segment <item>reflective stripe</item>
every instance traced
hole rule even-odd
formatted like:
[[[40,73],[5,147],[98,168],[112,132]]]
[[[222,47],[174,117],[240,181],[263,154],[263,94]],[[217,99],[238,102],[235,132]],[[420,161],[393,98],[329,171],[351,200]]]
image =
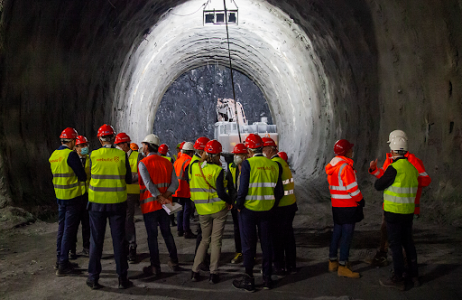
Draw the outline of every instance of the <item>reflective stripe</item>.
[[[145,204],[151,202],[157,201],[156,198],[152,197],[150,197],[148,198],[140,201],[141,206],[143,204]]]
[[[349,194],[353,197],[359,194],[360,192],[359,188],[358,190],[357,190],[354,192]]]
[[[146,189],[143,189],[139,191],[141,192],[139,193],[143,193],[149,190]]]
[[[355,183],[352,183],[347,186],[330,186],[328,187],[332,190],[345,191],[357,186],[358,185],[357,182],[353,182]]]
[[[351,199],[352,197],[350,195],[336,194],[331,194],[331,198],[334,199]]]
[[[294,190],[287,190],[289,191],[284,191],[284,194],[285,196],[290,195],[294,193]]]
[[[75,174],[61,173],[57,173],[52,175],[54,176],[52,177],[73,177],[74,175]]]
[[[346,167],[347,163],[344,163],[340,168],[338,172],[338,180],[339,186],[343,187],[341,186],[343,186],[343,182],[341,178],[341,174],[344,168]]]
[[[376,176],[380,174],[380,173],[379,169],[376,169],[376,172],[373,173],[374,176]]]
[[[90,185],[89,188],[91,190],[97,192],[114,192],[125,191],[126,189],[126,187],[95,187]]]
[[[224,201],[220,198],[211,198],[213,199],[203,200],[194,200],[194,203],[197,204],[204,204],[217,202]]]
[[[125,179],[125,176],[117,175],[96,175],[92,174],[91,177],[93,179],[117,179],[115,180]]]
[[[179,176],[178,177],[179,180],[185,180],[186,182],[187,178],[183,176],[184,174],[184,170],[185,164],[191,161],[191,159],[188,159],[184,161],[181,167]]]
[[[295,179],[291,178],[286,180],[285,179],[282,183],[284,184],[282,185],[286,185],[295,181],[293,180]]]
[[[201,188],[190,188],[190,192],[198,192],[211,193],[215,193],[215,190],[211,189]]]
[[[389,186],[387,189],[388,191],[399,194],[416,194],[418,189],[417,187],[410,187],[412,188],[403,187]]]
[[[276,183],[275,183],[269,182],[271,183],[251,183],[249,184],[249,188],[258,188],[267,187],[274,188],[276,185]]]
[[[79,183],[74,183],[76,184],[66,185],[62,185],[54,184],[54,188],[61,189],[69,189],[74,188],[79,186]]]
[[[414,203],[415,199],[415,197],[399,197],[391,195],[385,194],[384,195],[384,199],[385,201],[389,201],[394,203],[409,204]]]
[[[275,200],[275,199],[274,195],[266,195],[264,196],[255,195],[251,196],[246,196],[245,200]]]
[[[168,183],[159,183],[157,184],[156,185],[157,188],[169,187],[171,185]]]
[[[429,175],[425,172],[423,172],[418,175],[420,176],[427,176]]]

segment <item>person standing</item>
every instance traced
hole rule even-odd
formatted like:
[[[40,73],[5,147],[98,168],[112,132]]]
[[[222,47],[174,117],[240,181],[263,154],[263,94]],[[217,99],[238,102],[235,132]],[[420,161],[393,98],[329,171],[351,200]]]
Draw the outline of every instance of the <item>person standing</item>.
[[[158,149],[158,154],[159,152],[160,156],[166,159],[172,163],[173,166],[174,161],[171,157],[167,156],[168,151],[169,149],[168,145],[164,144],[161,144]],[[173,213],[169,216],[171,222],[171,226],[173,227],[178,225],[176,223],[175,220],[175,216]]]
[[[355,227],[355,224],[364,218],[363,209],[365,202],[356,180],[356,172],[353,167],[353,145],[347,139],[341,139],[335,143],[334,148],[335,156],[325,168],[331,197],[334,226],[332,238],[329,251],[329,263],[328,268],[329,272],[337,272],[338,276],[352,278],[359,278],[360,274],[352,271],[349,262],[349,253]],[[337,258],[339,245],[340,247],[340,259]]]
[[[377,179],[374,185],[375,189],[379,191],[384,191],[383,195],[384,203],[383,207],[389,243],[393,258],[393,275],[387,279],[380,279],[380,285],[387,287],[393,287],[401,290],[405,290],[404,267],[403,247],[406,254],[409,276],[414,286],[419,286],[417,259],[417,254],[413,240],[412,234],[412,230],[415,207],[415,200],[419,185],[419,171],[408,160],[405,155],[408,151],[407,140],[403,136],[392,139],[390,145],[392,162],[381,177]]]
[[[248,148],[249,158],[242,163],[241,174],[237,199],[236,204],[239,214],[240,230],[244,261],[245,272],[246,274],[242,280],[234,280],[232,285],[236,288],[251,292],[255,291],[255,284],[253,274],[253,270],[256,254],[256,248],[258,237],[260,238],[262,253],[263,284],[265,289],[271,289],[273,284],[271,277],[272,273],[272,218],[271,210],[277,207],[284,194],[283,186],[281,181],[282,169],[277,163],[268,159],[262,154],[263,142],[260,136],[250,133],[246,139],[245,144]],[[258,227],[259,237],[257,234],[257,226]]]
[[[132,184],[127,184],[127,212],[125,225],[126,237],[129,244],[128,262],[132,264],[137,263],[137,256],[136,229],[134,220],[135,208],[139,205],[140,197],[140,189],[138,183],[138,165],[143,157],[139,152],[131,149],[130,146],[131,139],[127,134],[122,132],[117,134],[114,143],[118,149],[123,150],[127,154],[131,170]]]
[[[82,195],[81,182],[85,182],[87,178],[83,167],[76,152],[72,151],[74,150],[78,133],[74,128],[68,127],[62,131],[60,136],[61,146],[53,152],[49,159],[51,170],[53,177],[53,184],[58,206],[58,225],[59,223],[57,238],[57,260],[55,268],[57,276],[64,276],[74,271],[73,265],[69,261],[69,252],[75,243],[81,209]]]
[[[192,281],[198,281],[199,277],[199,265],[204,262],[209,246],[211,246],[210,271],[209,283],[215,284],[219,282],[218,265],[220,258],[223,234],[227,216],[228,210],[232,208],[232,200],[226,192],[224,184],[224,172],[221,166],[220,157],[222,150],[222,146],[217,140],[212,140],[207,143],[205,147],[205,154],[203,159],[197,163],[191,166],[191,175],[190,182],[191,194],[199,216],[199,220],[202,234],[202,239],[196,253],[192,270]]]
[[[158,244],[158,225],[160,228],[161,232],[169,253],[170,258],[167,265],[174,271],[178,271],[178,260],[177,249],[169,225],[169,218],[167,212],[162,208],[162,204],[170,203],[169,197],[178,189],[178,181],[171,162],[158,155],[158,150],[160,143],[159,138],[153,134],[148,134],[142,142],[143,146],[142,149],[146,157],[139,163],[139,182],[141,193],[141,198],[140,203],[143,216],[148,237],[148,244],[150,252],[150,257],[151,265],[147,267],[143,268],[143,272],[148,275],[154,274],[158,278],[161,273]]]
[[[131,169],[127,155],[124,151],[117,149],[113,146],[114,136],[114,130],[111,125],[104,124],[99,129],[97,135],[102,147],[100,149],[92,151],[90,155],[90,168],[91,176],[89,188],[89,201],[88,208],[89,212],[91,233],[90,246],[90,256],[88,268],[88,274],[87,285],[93,289],[98,289],[102,287],[98,282],[102,268],[101,267],[101,261],[107,221],[108,219],[113,243],[114,255],[119,282],[119,289],[126,289],[132,285],[127,276],[128,270],[127,254],[128,250],[125,232],[125,225],[127,205],[127,194],[126,185],[132,183],[132,178]]]

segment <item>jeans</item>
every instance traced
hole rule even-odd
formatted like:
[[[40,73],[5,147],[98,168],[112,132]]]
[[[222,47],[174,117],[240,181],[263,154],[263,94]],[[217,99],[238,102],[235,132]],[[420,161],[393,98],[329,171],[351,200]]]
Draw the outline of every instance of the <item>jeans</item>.
[[[329,255],[329,260],[337,260],[337,250],[340,243],[340,256],[339,263],[344,264],[348,262],[349,252],[352,240],[355,227],[355,223],[349,224],[345,224],[339,225],[341,224],[334,223],[334,227],[330,246]]]
[[[404,248],[409,268],[409,272],[411,277],[418,277],[417,256],[416,249],[413,241],[412,234],[412,228],[413,222],[411,217],[410,220],[406,220],[401,222],[396,222],[391,223],[387,221],[386,225],[387,227],[388,235],[390,246],[392,252],[394,272],[396,276],[401,277],[404,272],[404,260],[403,253],[402,249]]]
[[[69,251],[74,247],[79,223],[81,209],[83,209],[79,203],[80,199],[74,199],[73,204],[67,205],[58,204],[58,222],[57,247],[57,261],[61,264],[66,264],[68,261],[68,255]]]
[[[176,198],[177,202],[183,206],[183,210],[177,212],[177,226],[178,232],[185,232],[190,231],[190,216],[192,212],[192,201],[188,198]]]
[[[144,214],[143,216],[148,237],[148,245],[150,252],[151,267],[152,266],[160,269],[160,264],[158,242],[158,225],[160,228],[160,230],[168,250],[170,259],[177,264],[178,260],[177,249],[174,240],[173,236],[170,229],[170,219],[167,213],[162,209],[156,211]]]
[[[90,246],[90,235],[91,235],[90,231],[89,216],[88,212],[86,208],[88,203],[88,195],[87,193],[82,196],[82,198],[80,202],[80,208],[79,221],[82,226],[82,239],[83,249],[85,249],[89,250]],[[76,253],[77,243],[78,239],[77,237],[79,224],[77,224],[76,236],[75,237],[71,250],[71,252]]]
[[[256,256],[256,249],[258,238],[259,236],[260,238],[262,253],[262,258],[263,280],[271,280],[272,270],[271,262],[272,254],[272,236],[270,220],[271,220],[271,213],[267,211],[262,212],[258,211],[253,211],[243,207],[239,214],[240,230],[242,246],[242,252],[244,259],[244,265],[246,274],[253,278],[254,260]],[[258,229],[258,236],[257,233],[257,227]]]
[[[236,253],[242,253],[242,248],[240,232],[239,221],[239,214],[236,208],[231,210],[233,220],[234,230],[234,237]]]
[[[135,209],[138,204],[139,206],[140,200],[140,195],[138,194],[127,194],[127,206],[126,221],[125,226],[126,238],[129,244],[129,248],[135,248],[137,247],[136,240],[136,231],[134,221]]]
[[[280,269],[286,268],[288,270],[296,268],[296,246],[293,227],[292,225],[298,205],[294,204],[289,206],[279,207],[276,209],[275,216],[276,216],[274,224],[273,234],[274,264],[275,268]]]
[[[116,270],[119,278],[127,278],[128,264],[127,260],[128,250],[128,246],[125,237],[125,228],[126,210],[122,210],[117,212],[101,211],[89,211],[91,232],[90,247],[90,255],[88,268],[89,278],[90,280],[94,281],[98,280],[102,269],[101,265],[101,261],[107,221],[108,218],[112,237]]]

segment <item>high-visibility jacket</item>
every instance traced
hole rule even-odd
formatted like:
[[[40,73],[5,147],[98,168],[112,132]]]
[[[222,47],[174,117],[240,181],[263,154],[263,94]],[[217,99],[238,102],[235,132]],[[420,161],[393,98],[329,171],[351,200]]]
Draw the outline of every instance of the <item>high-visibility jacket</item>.
[[[408,152],[404,155],[410,163],[418,170],[419,174],[418,181],[419,181],[419,185],[416,196],[415,201],[415,209],[414,214],[419,215],[420,213],[420,201],[422,190],[422,188],[428,186],[431,182],[430,176],[426,173],[425,168],[423,162],[419,159],[413,154]],[[386,158],[382,167],[377,169],[373,171],[369,170],[369,173],[373,175],[377,178],[382,177],[387,167],[392,163],[393,163],[393,159],[390,153],[386,153]]]
[[[199,158],[195,153],[191,158],[191,161],[189,163],[188,173],[188,177],[191,178],[192,173],[191,172],[191,166],[192,164],[197,162],[201,160],[200,156]]]
[[[82,167],[84,167],[87,178],[86,182],[80,182],[80,186],[82,191],[82,194],[88,193],[88,190],[91,176],[90,173],[90,162],[89,155],[85,155],[85,165]]]
[[[60,150],[55,150],[52,154],[49,159],[51,170],[53,177],[53,184],[57,200],[70,200],[82,195],[82,191],[77,176],[67,162],[69,154],[73,151],[67,148]]]
[[[287,206],[294,204],[296,202],[296,198],[294,192],[294,188],[295,186],[293,177],[289,166],[286,161],[279,157],[280,156],[276,156],[272,158],[272,160],[277,162],[281,165],[282,169],[282,178],[281,178],[283,185],[284,191],[284,195],[282,199],[280,201],[278,207]]]
[[[363,197],[357,183],[356,172],[353,167],[353,160],[344,156],[335,156],[325,168],[331,196],[332,207],[356,207]]]
[[[91,166],[91,176],[89,188],[89,202],[104,204],[115,204],[125,202],[127,198],[126,183],[125,178],[127,170],[126,169],[126,153],[120,149],[102,147],[101,149],[95,150],[90,154]]]
[[[166,159],[171,162],[172,162],[172,158],[167,156],[163,156],[163,154],[161,157]]]
[[[160,193],[163,194],[166,192],[171,184],[172,173],[173,171],[173,165],[168,161],[164,159],[158,155],[150,155],[140,160],[145,166],[149,173],[150,177],[152,183],[155,184]],[[162,205],[156,200],[146,187],[140,174],[138,176],[139,180],[140,194],[140,204],[142,213],[144,214],[162,209]]]
[[[237,178],[239,175],[239,169],[234,163],[230,163],[228,167],[231,174],[232,174],[233,181],[233,185],[236,189],[237,187]]]
[[[190,156],[184,153],[182,153],[182,154],[174,164],[175,173],[176,173],[179,182],[179,186],[173,197],[188,198],[190,198],[190,189],[186,176],[185,171],[191,160]]]
[[[399,214],[410,214],[414,213],[415,205],[414,201],[417,193],[418,185],[418,179],[419,173],[415,167],[410,162],[405,159],[400,159],[390,164],[397,172],[395,180],[391,186],[384,190],[384,211]]]
[[[250,175],[248,193],[245,199],[244,206],[248,209],[254,211],[268,211],[272,209],[275,203],[275,197],[274,192],[279,176],[279,165],[275,162],[263,156],[255,156],[247,159],[250,165]]]
[[[190,166],[192,175],[190,179],[190,183],[191,199],[194,203],[199,215],[207,215],[219,212],[226,208],[226,202],[219,198],[216,188],[216,182],[219,175],[222,170],[220,166],[213,164],[207,164],[200,170],[201,166],[200,163],[195,163]]]
[[[138,173],[138,158],[139,152],[135,151],[132,151],[129,157],[129,162],[131,169],[132,177]],[[137,182],[131,184],[127,184],[127,194],[140,194],[140,190],[139,185]]]

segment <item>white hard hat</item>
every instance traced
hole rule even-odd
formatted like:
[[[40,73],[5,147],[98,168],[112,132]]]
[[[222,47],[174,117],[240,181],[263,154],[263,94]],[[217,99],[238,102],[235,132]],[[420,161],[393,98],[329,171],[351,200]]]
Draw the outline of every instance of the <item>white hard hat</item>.
[[[391,150],[396,151],[408,151],[408,146],[407,139],[404,137],[395,137],[390,143],[389,145]]]
[[[194,147],[193,143],[189,142],[188,142],[184,143],[184,144],[181,150],[188,151],[193,151],[195,150]]]
[[[153,145],[159,146],[160,144],[160,140],[158,136],[153,134],[150,134],[145,137],[145,139],[141,142],[146,143]]]
[[[408,140],[407,136],[405,132],[401,130],[393,130],[389,135],[389,139],[387,143],[389,143],[390,144],[393,140],[394,139],[398,137],[402,137],[403,138],[407,141]]]

